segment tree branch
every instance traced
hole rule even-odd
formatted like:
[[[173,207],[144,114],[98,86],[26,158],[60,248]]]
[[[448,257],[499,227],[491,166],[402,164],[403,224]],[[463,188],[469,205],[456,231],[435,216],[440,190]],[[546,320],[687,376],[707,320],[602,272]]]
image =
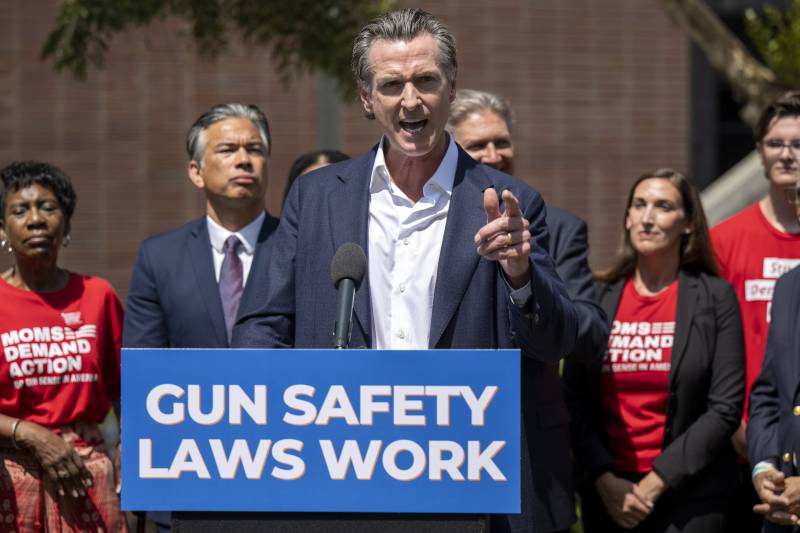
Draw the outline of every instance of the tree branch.
[[[677,26],[686,32],[692,40],[703,51],[713,68],[722,74],[732,87],[737,98],[743,100],[744,106],[741,112],[742,119],[750,125],[755,123],[762,109],[780,93],[781,89],[776,82],[776,75],[756,59],[708,6],[701,0],[659,0],[663,8]]]

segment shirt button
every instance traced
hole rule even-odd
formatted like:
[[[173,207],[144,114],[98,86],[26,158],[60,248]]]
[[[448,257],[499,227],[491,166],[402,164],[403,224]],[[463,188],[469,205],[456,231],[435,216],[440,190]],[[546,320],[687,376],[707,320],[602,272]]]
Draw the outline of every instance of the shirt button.
[[[793,412],[794,416],[800,416],[800,405],[793,407]]]
[[[792,457],[790,453],[788,452],[787,452],[783,454],[782,459],[784,463],[788,463],[791,462]]]
[[[397,332],[397,336],[401,339],[405,339],[406,335],[404,329],[403,331],[402,329]]]
[[[402,293],[404,293],[406,289],[406,285],[402,283],[399,286],[399,291]],[[800,409],[800,407],[799,407],[795,409]],[[797,412],[796,414],[798,414]]]
[[[408,240],[407,238],[403,240],[403,244],[407,246],[409,245],[409,238]]]

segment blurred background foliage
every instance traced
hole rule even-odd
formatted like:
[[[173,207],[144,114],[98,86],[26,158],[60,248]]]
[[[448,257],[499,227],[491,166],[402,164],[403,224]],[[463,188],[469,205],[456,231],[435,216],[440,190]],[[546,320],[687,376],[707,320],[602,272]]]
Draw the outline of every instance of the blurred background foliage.
[[[745,13],[745,22],[747,34],[758,52],[761,58],[774,73],[776,77],[776,83],[786,89],[800,87],[800,0],[789,0],[783,9],[770,5],[765,6],[761,15],[753,9],[748,9]]]
[[[355,90],[350,69],[350,57],[354,35],[370,20],[393,7],[396,0],[70,0],[65,0],[60,7],[55,24],[42,49],[43,58],[52,62],[57,71],[66,71],[78,78],[84,78],[89,67],[100,68],[115,35],[127,30],[145,26],[157,20],[172,17],[185,21],[190,29],[192,42],[201,58],[213,59],[226,49],[232,40],[238,38],[247,46],[260,46],[269,49],[280,77],[286,83],[307,72],[320,70],[336,79],[342,96],[351,96]]]

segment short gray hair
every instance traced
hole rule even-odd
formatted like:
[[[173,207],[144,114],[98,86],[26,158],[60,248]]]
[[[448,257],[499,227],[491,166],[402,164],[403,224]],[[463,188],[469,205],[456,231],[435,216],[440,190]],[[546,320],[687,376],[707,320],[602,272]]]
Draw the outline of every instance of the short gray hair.
[[[450,107],[450,114],[447,126],[451,131],[463,120],[470,114],[486,109],[490,110],[498,115],[506,122],[509,132],[513,129],[514,115],[508,100],[499,95],[483,91],[468,89],[461,89],[456,91],[455,98]]]
[[[373,42],[382,39],[392,41],[410,41],[424,33],[430,34],[437,42],[439,53],[438,62],[451,86],[455,84],[457,72],[456,47],[455,39],[445,25],[433,15],[418,8],[405,8],[389,12],[374,19],[365,26],[357,35],[354,42],[351,64],[359,89],[369,91],[372,83],[373,71],[368,59],[368,52]]]
[[[187,133],[186,147],[190,160],[197,162],[201,167],[206,146],[206,130],[215,123],[228,118],[241,118],[249,120],[257,127],[262,141],[269,155],[271,148],[271,140],[268,122],[266,116],[257,106],[238,103],[227,103],[214,106],[196,120]]]

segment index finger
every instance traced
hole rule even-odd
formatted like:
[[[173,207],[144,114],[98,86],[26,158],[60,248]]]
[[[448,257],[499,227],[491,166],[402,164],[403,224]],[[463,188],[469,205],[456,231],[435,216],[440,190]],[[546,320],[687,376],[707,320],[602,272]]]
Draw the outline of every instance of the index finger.
[[[652,510],[654,506],[654,502],[650,500],[642,494],[642,488],[637,484],[633,486],[632,491],[633,495],[643,504],[650,510]]]
[[[639,498],[635,496],[630,503],[630,511],[635,513],[642,518],[646,517],[651,511],[652,507]]]
[[[785,475],[782,471],[778,470],[768,470],[765,475],[765,479],[777,483],[781,483],[785,482]]]
[[[93,484],[93,477],[91,473],[80,456],[76,453],[73,452],[72,461],[75,466],[77,470],[77,475],[83,485],[90,488]]]
[[[769,505],[773,508],[779,507],[782,508],[788,508],[789,504],[789,500],[785,496],[781,494],[777,494],[770,492],[766,492],[768,493],[762,495],[762,502],[763,502]]]
[[[509,217],[521,217],[522,213],[518,201],[514,195],[510,190],[507,189],[503,191],[502,196],[505,206],[505,215]]]
[[[643,519],[650,513],[651,509],[637,496],[632,491],[626,495],[623,507],[623,512],[627,513],[638,518]]]

